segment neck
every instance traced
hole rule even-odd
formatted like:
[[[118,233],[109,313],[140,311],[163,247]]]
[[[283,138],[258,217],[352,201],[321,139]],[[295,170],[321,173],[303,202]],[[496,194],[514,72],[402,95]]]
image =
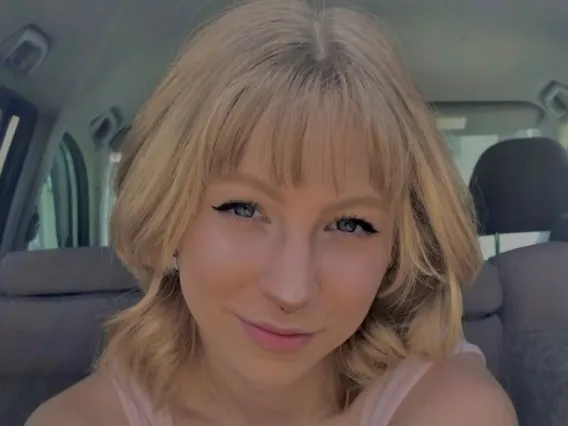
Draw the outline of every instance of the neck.
[[[215,358],[202,356],[200,371],[203,377],[205,389],[210,390],[210,397],[219,415],[229,418],[231,424],[241,423],[246,426],[255,425],[312,425],[328,415],[337,413],[338,409],[335,394],[334,376],[330,367],[330,362],[322,362],[294,382],[281,385],[274,385],[260,384],[248,379],[238,372],[221,362],[216,362]]]

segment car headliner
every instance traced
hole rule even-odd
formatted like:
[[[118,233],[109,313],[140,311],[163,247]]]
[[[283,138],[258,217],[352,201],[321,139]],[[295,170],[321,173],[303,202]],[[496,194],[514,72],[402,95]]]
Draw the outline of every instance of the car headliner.
[[[29,77],[17,77],[0,67],[0,82],[29,98],[44,111],[55,116],[71,111],[76,119],[89,120],[111,106],[119,106],[126,120],[130,120],[145,98],[150,94],[190,30],[213,12],[228,5],[226,0],[5,0],[0,15],[0,41],[28,23],[35,23],[53,38],[53,48],[45,63]],[[404,60],[417,80],[419,88],[429,101],[526,101],[538,103],[539,93],[550,80],[568,81],[568,10],[563,1],[547,0],[375,0],[358,0],[349,3],[372,12],[379,16],[396,40]]]

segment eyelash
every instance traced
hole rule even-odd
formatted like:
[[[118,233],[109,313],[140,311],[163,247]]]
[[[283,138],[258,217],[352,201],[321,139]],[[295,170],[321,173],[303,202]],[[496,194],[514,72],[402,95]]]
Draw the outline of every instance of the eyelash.
[[[251,201],[236,200],[232,200],[223,203],[217,206],[212,206],[213,209],[218,212],[224,214],[230,214],[233,210],[232,215],[239,219],[245,220],[255,218],[252,216],[242,216],[237,214],[234,210],[240,207],[245,208],[252,209],[260,212],[259,204]],[[342,221],[351,221],[355,222],[356,228],[360,228],[365,235],[371,235],[379,233],[369,222],[362,218],[355,215],[350,215],[348,216],[339,216],[334,219],[334,224],[337,228],[338,223]],[[352,232],[345,232],[355,234],[356,230]],[[329,230],[329,225],[325,228]]]
[[[336,225],[342,221],[353,221],[358,228],[360,228],[365,235],[372,235],[378,232],[371,223],[364,219],[358,216],[354,215],[347,216],[342,216],[334,218],[334,224]]]
[[[259,210],[259,204],[254,202],[249,201],[235,200],[231,200],[221,204],[217,206],[212,206],[212,208],[218,212],[225,214],[229,214],[233,209],[233,215],[241,219],[249,219],[253,217],[242,216],[238,215],[234,212],[235,209],[241,207],[248,208],[252,209],[256,211]]]

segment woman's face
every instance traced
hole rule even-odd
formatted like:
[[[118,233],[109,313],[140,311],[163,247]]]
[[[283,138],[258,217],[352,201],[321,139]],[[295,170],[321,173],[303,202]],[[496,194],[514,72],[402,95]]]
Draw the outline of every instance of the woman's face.
[[[214,179],[204,193],[198,211],[179,248],[180,279],[185,299],[195,319],[206,352],[246,378],[267,386],[280,386],[294,382],[307,373],[356,331],[366,316],[390,262],[392,239],[392,220],[378,193],[369,183],[367,161],[356,131],[345,131],[335,143],[343,155],[339,189],[325,176],[329,167],[322,152],[329,151],[329,142],[312,137],[303,159],[305,175],[302,185],[275,185],[270,176],[270,160],[262,153],[268,133],[260,124],[249,142],[246,155],[236,173]]]

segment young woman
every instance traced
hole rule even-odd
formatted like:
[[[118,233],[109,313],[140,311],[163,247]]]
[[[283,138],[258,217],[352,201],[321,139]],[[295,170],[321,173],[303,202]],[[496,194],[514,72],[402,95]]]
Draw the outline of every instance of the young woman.
[[[143,300],[110,322],[108,348],[98,369],[90,377],[40,407],[29,421],[29,426],[69,425],[78,426],[284,425],[437,426],[512,426],[517,423],[510,401],[485,368],[481,351],[463,340],[461,286],[474,280],[481,261],[469,198],[433,118],[384,35],[371,17],[343,8],[315,10],[300,0],[250,1],[226,13],[195,36],[134,123],[117,174],[117,200],[112,224],[114,247],[145,290]]]

